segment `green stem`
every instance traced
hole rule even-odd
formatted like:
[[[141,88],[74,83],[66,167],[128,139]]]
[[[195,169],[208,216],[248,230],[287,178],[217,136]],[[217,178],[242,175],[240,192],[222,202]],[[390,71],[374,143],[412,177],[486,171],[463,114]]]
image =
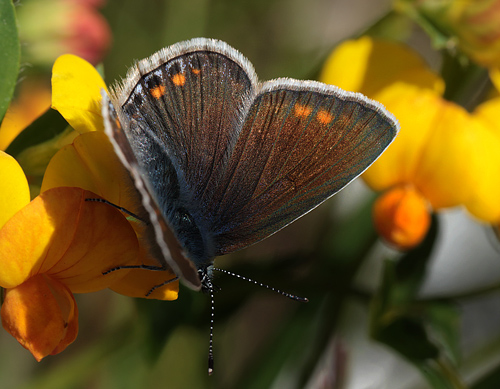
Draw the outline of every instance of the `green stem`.
[[[466,389],[467,387],[465,384],[456,373],[454,369],[449,366],[449,364],[441,359],[437,359],[436,362],[444,377],[446,377],[454,389]]]
[[[467,60],[459,55],[452,55],[447,51],[443,49],[443,64],[441,72],[446,84],[446,89],[444,93],[444,98],[448,100],[456,103],[471,111],[476,105],[482,101],[490,86],[487,70]]]

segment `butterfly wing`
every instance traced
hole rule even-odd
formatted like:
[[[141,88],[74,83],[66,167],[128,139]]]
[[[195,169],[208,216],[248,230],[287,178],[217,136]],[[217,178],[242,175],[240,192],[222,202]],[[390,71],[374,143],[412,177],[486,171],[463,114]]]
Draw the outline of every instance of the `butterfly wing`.
[[[123,84],[116,89],[112,96],[120,121],[146,187],[179,240],[189,253],[189,257],[198,268],[211,261],[213,257],[239,249],[265,238],[312,209],[341,189],[365,170],[385,149],[395,137],[398,127],[397,120],[380,105],[362,96],[319,83],[282,79],[259,84],[252,65],[240,54],[223,42],[200,38],[172,46],[139,63],[132,70]]]
[[[244,247],[263,239],[279,230],[335,194],[369,167],[388,146],[396,136],[399,126],[395,118],[381,105],[361,95],[343,91],[335,87],[315,82],[308,82],[285,79],[279,79],[263,83],[247,114],[240,135],[221,178],[211,193],[212,198],[204,203],[210,206],[207,212],[216,216],[212,227],[217,255],[224,254]]]
[[[146,225],[149,247],[154,257],[164,266],[171,269],[191,288],[197,290],[201,287],[197,269],[194,265],[186,256],[168,222],[164,217],[155,199],[151,194],[151,189],[149,184],[140,173],[140,168],[135,155],[124,132],[114,107],[105,91],[102,91],[102,112],[105,128],[105,132],[113,145],[116,153],[131,175],[142,202],[144,209],[139,210],[138,214],[146,220]],[[166,164],[165,176],[173,175],[176,173],[168,170],[169,164]]]

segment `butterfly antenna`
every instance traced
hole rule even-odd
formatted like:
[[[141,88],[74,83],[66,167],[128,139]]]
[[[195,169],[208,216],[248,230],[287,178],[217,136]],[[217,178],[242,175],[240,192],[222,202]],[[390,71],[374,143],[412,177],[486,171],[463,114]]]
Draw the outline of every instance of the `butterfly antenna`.
[[[214,267],[214,270],[216,270],[225,274],[244,280],[253,283],[258,286],[263,287],[269,290],[271,290],[281,295],[289,298],[296,301],[301,302],[306,302],[310,301],[306,298],[300,297],[280,290],[265,284],[259,282],[254,280],[240,275],[224,269]]]
[[[214,294],[213,285],[210,285],[209,292],[210,290],[211,308],[210,328],[209,343],[208,366],[208,374],[212,376],[214,366],[213,347],[213,339],[214,319],[215,311],[214,298]]]

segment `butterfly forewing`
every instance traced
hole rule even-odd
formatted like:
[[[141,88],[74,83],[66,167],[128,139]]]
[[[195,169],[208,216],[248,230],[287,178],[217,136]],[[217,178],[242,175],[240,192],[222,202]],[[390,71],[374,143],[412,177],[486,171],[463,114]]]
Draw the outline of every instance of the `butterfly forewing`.
[[[237,143],[218,186],[213,191],[213,211],[216,215],[213,227],[218,255],[236,250],[258,241],[277,231],[336,193],[364,171],[385,149],[393,140],[397,131],[397,121],[381,106],[358,94],[349,93],[317,83],[288,80],[277,80],[263,84],[262,90],[255,99],[246,117]]]
[[[235,55],[231,57],[236,51],[228,48],[228,53],[211,51],[202,45],[182,48],[176,56],[174,48],[164,56],[174,57],[162,63],[153,59],[138,65],[137,77],[130,77],[125,86],[127,98],[120,102],[128,138],[135,153],[144,171],[148,172],[152,186],[161,186],[168,180],[166,187],[155,187],[156,193],[161,193],[168,207],[169,197],[180,198],[193,206],[197,197],[202,197],[210,182],[218,179],[214,175],[221,172],[221,168],[237,138],[243,112],[251,100],[255,75],[249,63]],[[160,155],[166,155],[176,172],[177,182],[169,175],[164,180],[158,161]]]

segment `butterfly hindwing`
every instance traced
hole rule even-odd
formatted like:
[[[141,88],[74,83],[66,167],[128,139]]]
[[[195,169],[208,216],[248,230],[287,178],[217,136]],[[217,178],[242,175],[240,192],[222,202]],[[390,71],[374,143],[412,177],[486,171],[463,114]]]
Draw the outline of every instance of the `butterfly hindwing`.
[[[142,201],[142,208],[134,211],[145,220],[145,228],[149,231],[144,235],[149,238],[147,243],[152,254],[166,270],[170,268],[189,286],[194,289],[200,289],[200,284],[197,269],[186,256],[168,222],[165,218],[151,193],[151,189],[141,174],[137,159],[126,137],[114,107],[105,91],[102,91],[102,111],[105,127],[105,131],[113,145],[118,156],[131,175],[138,193]]]
[[[216,254],[219,255],[239,249],[261,240],[282,228],[309,211],[339,191],[371,165],[392,141],[397,133],[397,122],[383,107],[359,94],[345,92],[335,87],[312,82],[282,79],[264,83],[247,114],[237,143],[229,160],[223,177],[213,192],[213,210],[208,211],[216,214],[213,228],[215,232]]]

